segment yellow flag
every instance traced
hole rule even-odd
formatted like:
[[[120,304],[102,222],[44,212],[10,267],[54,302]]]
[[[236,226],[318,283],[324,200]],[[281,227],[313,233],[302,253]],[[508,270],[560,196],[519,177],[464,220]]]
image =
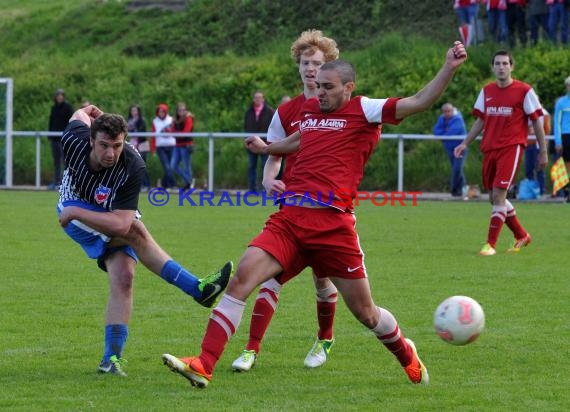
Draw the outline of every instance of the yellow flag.
[[[550,172],[550,176],[553,183],[553,195],[556,195],[556,193],[570,182],[570,181],[563,158],[561,156],[552,166]]]

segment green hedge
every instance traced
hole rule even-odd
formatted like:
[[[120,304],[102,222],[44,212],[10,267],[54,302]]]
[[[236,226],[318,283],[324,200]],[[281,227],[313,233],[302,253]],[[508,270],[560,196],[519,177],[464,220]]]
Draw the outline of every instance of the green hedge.
[[[411,7],[396,1],[321,2],[317,11],[305,1],[289,0],[286,7],[282,1],[238,1],[204,0],[189,1],[186,12],[152,11],[128,12],[126,2],[62,1],[43,2],[23,1],[17,5],[0,0],[0,57],[2,61],[2,76],[14,77],[14,130],[46,130],[54,89],[64,87],[69,100],[76,106],[87,99],[109,112],[126,113],[132,103],[139,103],[149,124],[158,103],[166,102],[173,108],[178,101],[185,101],[196,117],[196,131],[241,132],[243,115],[256,88],[264,90],[269,104],[275,105],[283,94],[296,95],[301,88],[297,70],[289,55],[290,42],[303,30],[310,27],[326,27],[325,34],[338,39],[342,57],[353,62],[358,70],[357,93],[373,97],[404,96],[417,92],[441,67],[445,52],[455,38],[455,18],[448,5],[418,4]],[[469,48],[470,58],[457,74],[445,95],[431,110],[406,120],[399,127],[384,127],[384,133],[430,133],[443,101],[451,101],[462,111],[469,127],[473,121],[470,111],[481,85],[491,80],[490,59],[498,45],[485,44]],[[517,49],[515,76],[534,85],[546,108],[552,110],[556,97],[564,92],[563,79],[568,76],[569,58],[567,50],[540,43],[538,48]],[[405,169],[406,190],[447,190],[449,169],[440,142],[406,142]],[[216,187],[246,187],[247,158],[239,141],[224,140],[216,144]],[[382,141],[369,163],[362,187],[392,189],[396,187],[396,147],[394,141]],[[32,139],[17,139],[14,148],[15,184],[30,184],[34,182],[35,145]],[[199,182],[205,181],[207,170],[206,140],[198,140],[194,161],[195,174]],[[479,181],[480,156],[474,147],[465,165],[470,182]],[[45,184],[51,179],[51,158],[47,142],[43,142],[42,179]],[[160,175],[159,162],[151,158],[150,169],[154,179]]]

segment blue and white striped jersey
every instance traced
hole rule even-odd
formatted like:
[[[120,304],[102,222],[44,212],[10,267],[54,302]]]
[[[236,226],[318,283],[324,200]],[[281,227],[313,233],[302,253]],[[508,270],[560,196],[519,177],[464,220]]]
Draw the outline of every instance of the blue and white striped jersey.
[[[138,153],[130,144],[126,143],[117,163],[111,168],[106,168],[99,171],[92,171],[89,166],[89,156],[91,151],[90,140],[90,128],[81,121],[72,121],[62,134],[62,142],[65,164],[65,169],[60,190],[60,203],[70,200],[80,200],[101,207],[106,210],[137,210],[142,179],[146,165]]]

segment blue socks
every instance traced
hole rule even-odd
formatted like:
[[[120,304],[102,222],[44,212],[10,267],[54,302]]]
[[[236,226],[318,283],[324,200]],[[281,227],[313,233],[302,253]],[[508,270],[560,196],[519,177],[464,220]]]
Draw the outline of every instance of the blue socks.
[[[118,358],[121,358],[123,349],[128,335],[128,326],[124,324],[114,324],[110,325],[105,325],[105,351],[103,357],[103,361],[108,361],[110,357],[114,355]]]
[[[199,285],[199,280],[179,264],[173,260],[166,262],[161,271],[160,276],[169,283],[174,285],[186,293],[197,299],[201,298],[202,294],[198,287]]]

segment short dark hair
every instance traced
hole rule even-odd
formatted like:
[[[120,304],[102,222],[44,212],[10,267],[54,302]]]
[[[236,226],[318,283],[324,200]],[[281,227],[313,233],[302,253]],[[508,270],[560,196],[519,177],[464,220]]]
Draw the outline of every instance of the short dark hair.
[[[492,59],[491,61],[491,65],[494,65],[495,57],[498,56],[506,56],[509,58],[509,62],[511,66],[514,64],[514,60],[512,55],[509,51],[505,50],[499,50],[494,54]]]
[[[95,139],[97,132],[104,132],[113,140],[117,139],[120,134],[124,134],[125,139],[128,132],[128,127],[127,123],[124,118],[120,115],[116,114],[103,114],[95,119],[91,126],[91,138]]]
[[[336,71],[339,75],[343,84],[350,82],[355,82],[356,78],[356,72],[354,66],[350,63],[344,60],[334,60],[326,63],[322,65],[320,70],[332,70]]]

